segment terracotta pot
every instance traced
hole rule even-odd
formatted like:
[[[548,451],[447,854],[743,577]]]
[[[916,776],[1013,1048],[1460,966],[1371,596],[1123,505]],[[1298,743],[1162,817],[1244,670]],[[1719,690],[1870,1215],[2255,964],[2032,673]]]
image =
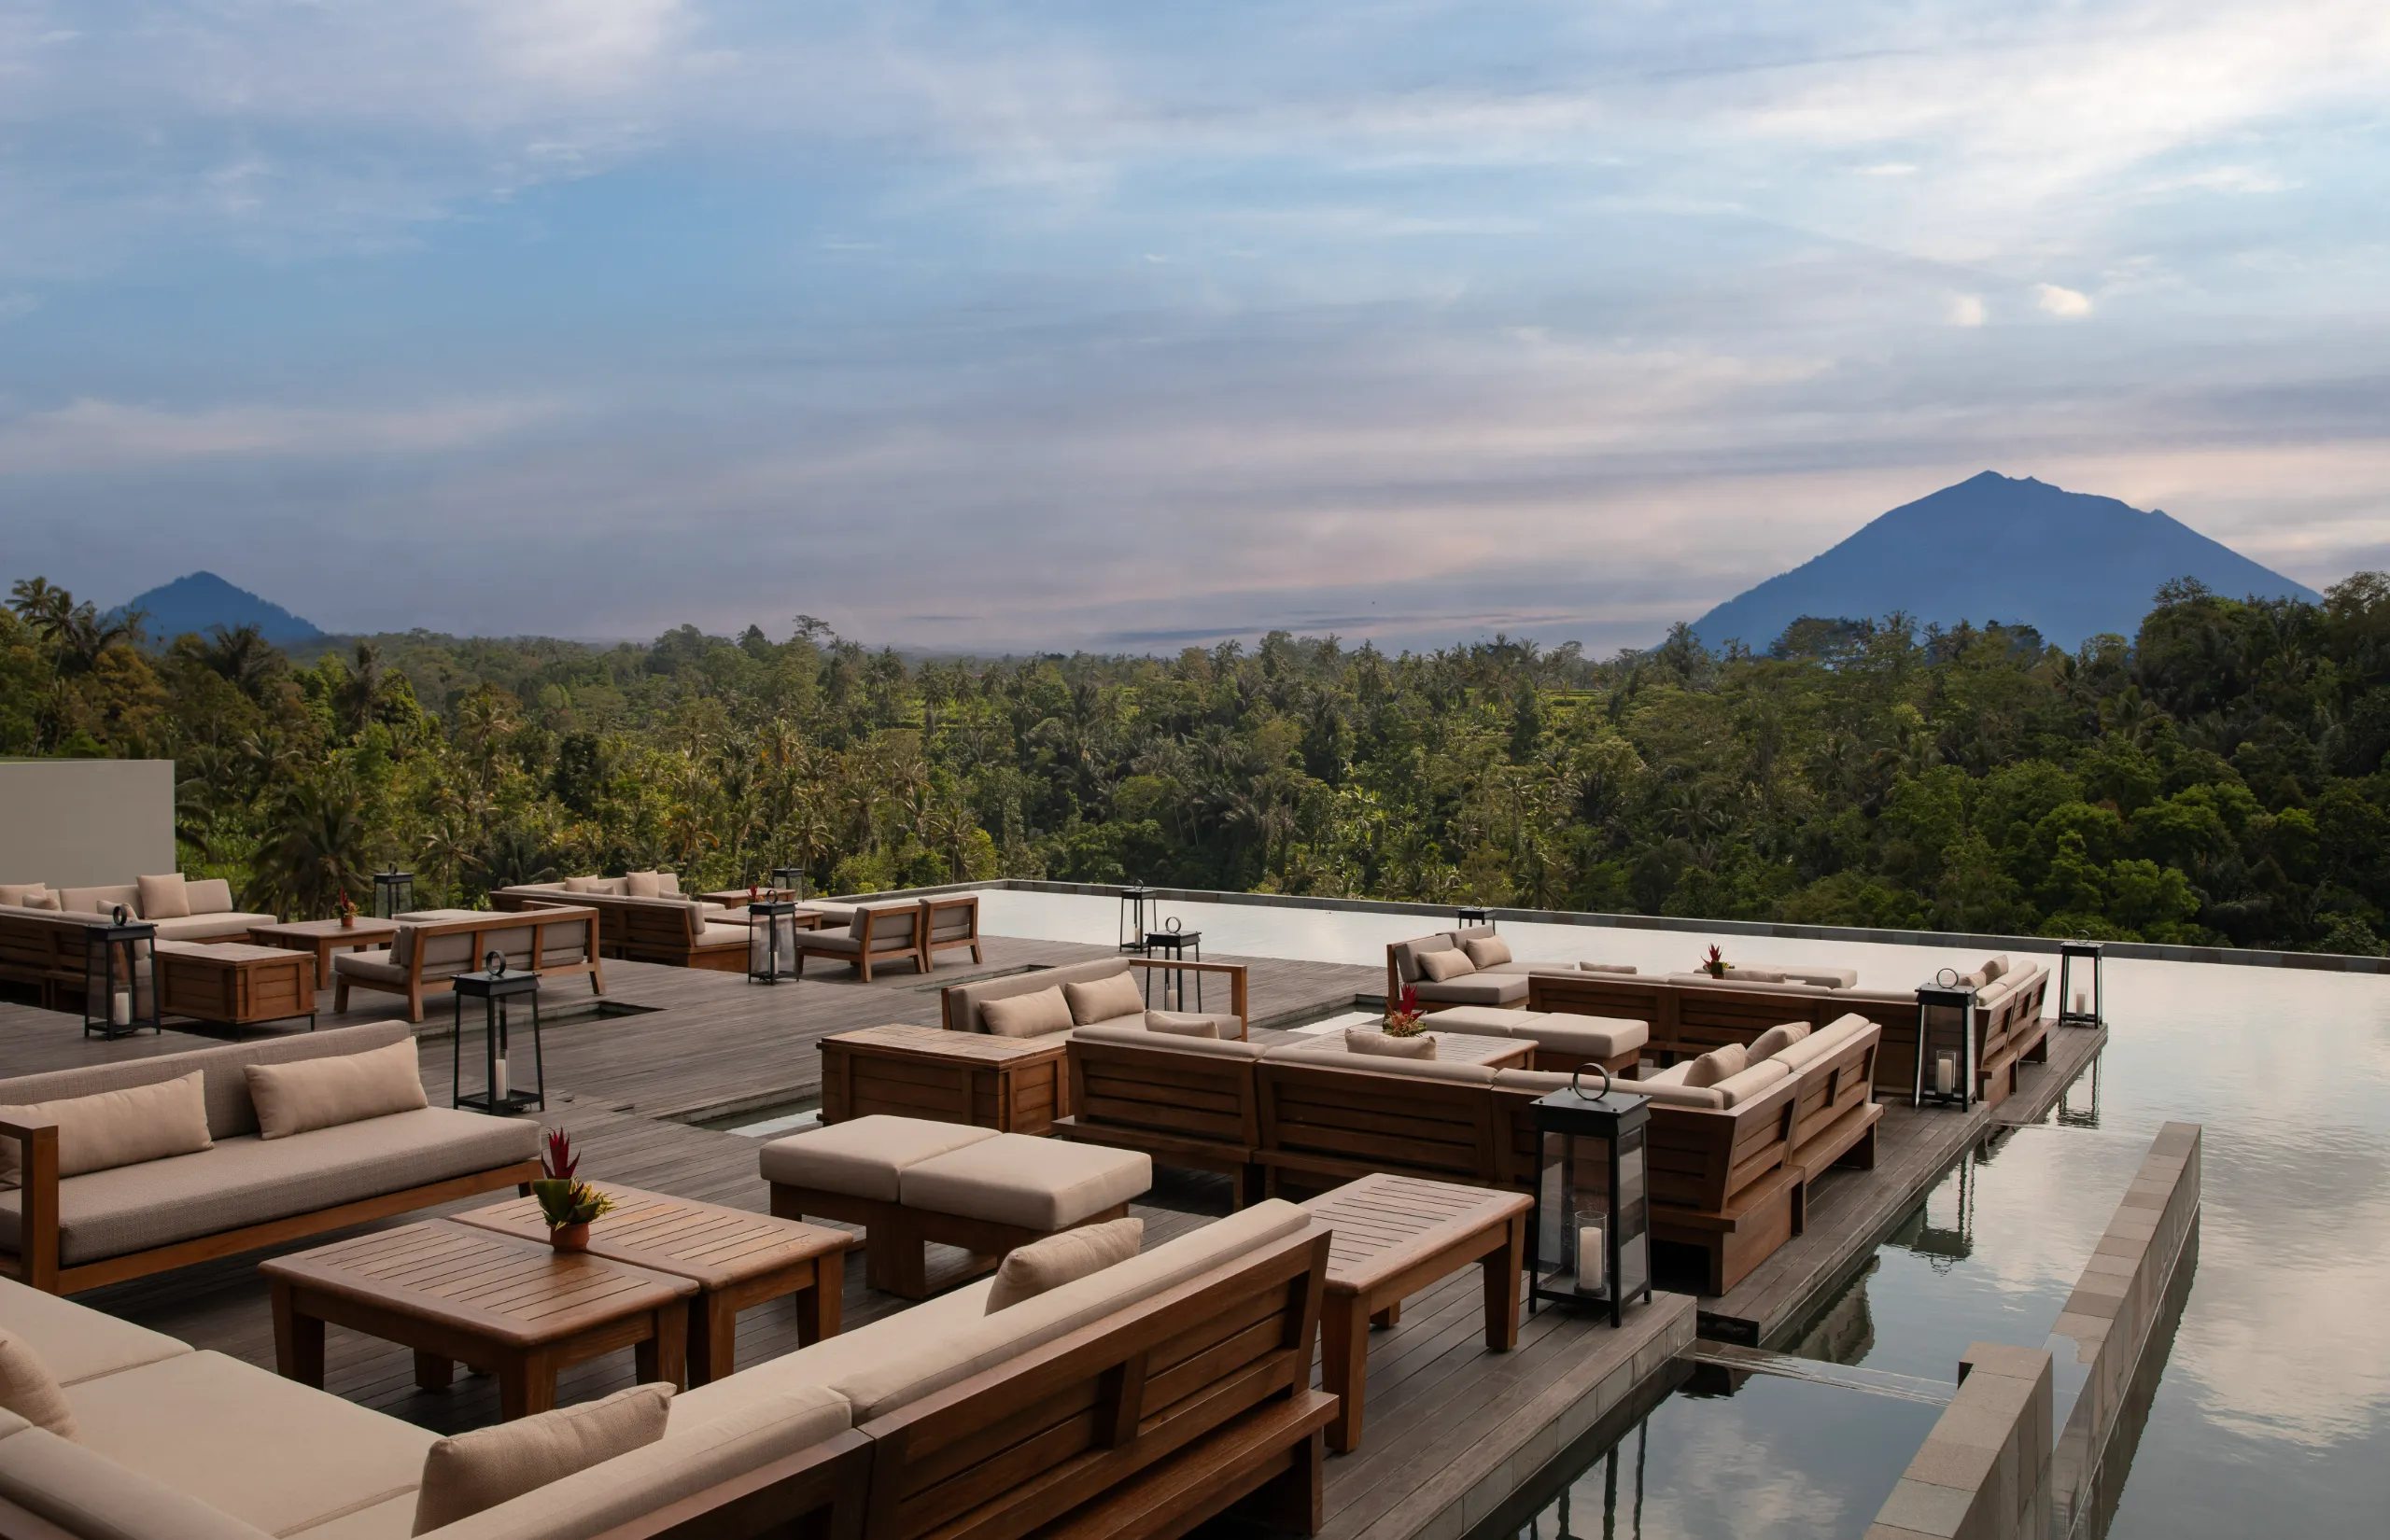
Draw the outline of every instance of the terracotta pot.
[[[556,1251],[582,1252],[586,1250],[589,1239],[590,1225],[584,1222],[552,1227],[549,1231],[550,1243]]]

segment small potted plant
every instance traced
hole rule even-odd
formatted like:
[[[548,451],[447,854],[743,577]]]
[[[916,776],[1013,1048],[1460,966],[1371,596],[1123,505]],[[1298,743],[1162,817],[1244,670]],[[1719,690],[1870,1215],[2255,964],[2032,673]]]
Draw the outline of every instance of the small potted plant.
[[[1405,1038],[1417,1036],[1425,1030],[1425,1022],[1415,987],[1404,985],[1398,1001],[1389,1006],[1385,1019],[1384,1031],[1389,1037]]]
[[[1700,963],[1701,971],[1706,972],[1714,978],[1722,979],[1732,965],[1723,959],[1721,948],[1713,944],[1708,947],[1707,955]]]
[[[578,1163],[566,1132],[560,1128],[546,1131],[546,1152],[542,1158],[543,1177],[530,1183],[549,1229],[550,1245],[560,1251],[582,1251],[587,1248],[590,1223],[612,1210],[613,1200],[575,1177]]]
[[[336,905],[336,911],[342,927],[345,929],[355,928],[358,910],[344,888],[339,894]]]

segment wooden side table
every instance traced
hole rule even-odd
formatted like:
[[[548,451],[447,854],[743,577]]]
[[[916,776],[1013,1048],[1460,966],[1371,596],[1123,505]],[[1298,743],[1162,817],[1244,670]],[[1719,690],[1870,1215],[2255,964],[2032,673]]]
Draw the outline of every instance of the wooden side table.
[[[590,1184],[614,1200],[614,1209],[591,1224],[587,1253],[694,1281],[699,1290],[688,1315],[688,1378],[692,1386],[725,1377],[734,1371],[738,1313],[749,1306],[793,1295],[796,1302],[800,1347],[837,1334],[841,1322],[845,1253],[862,1245],[862,1237],[844,1231],[610,1183]],[[453,1216],[454,1222],[545,1244],[547,1228],[536,1199],[521,1198]]]
[[[1522,1275],[1530,1200],[1527,1196],[1376,1172],[1307,1201],[1303,1206],[1334,1230],[1322,1313],[1322,1378],[1324,1389],[1341,1397],[1340,1411],[1326,1432],[1328,1444],[1335,1452],[1348,1452],[1360,1442],[1366,1395],[1368,1337],[1371,1325],[1394,1325],[1404,1299],[1475,1262],[1483,1267],[1486,1346],[1500,1351],[1516,1346],[1519,1326]]]
[[[344,927],[338,919],[295,921],[250,927],[249,939],[255,945],[307,953],[316,958],[316,989],[331,988],[334,982],[333,957],[341,951],[358,952],[391,945],[399,932],[399,926],[389,920],[359,917],[353,927]]]
[[[509,1421],[553,1407],[559,1370],[627,1346],[635,1350],[638,1379],[685,1382],[687,1301],[699,1291],[696,1282],[584,1253],[555,1252],[549,1245],[440,1219],[361,1237],[259,1264],[271,1285],[278,1372],[319,1389],[324,1378],[326,1324],[340,1324],[415,1350],[416,1384],[428,1390],[446,1388],[458,1360],[499,1378],[502,1418]]]
[[[822,1039],[822,1123],[828,1126],[876,1113],[968,1125],[1035,1136],[1050,1134],[1054,1120],[1070,1113],[1065,1031],[1031,1040],[901,1024],[861,1029]]]

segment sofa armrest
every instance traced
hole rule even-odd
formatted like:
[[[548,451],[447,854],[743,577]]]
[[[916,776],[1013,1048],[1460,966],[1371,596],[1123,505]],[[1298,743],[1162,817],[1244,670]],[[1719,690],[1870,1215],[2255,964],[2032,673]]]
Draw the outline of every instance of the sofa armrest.
[[[29,1286],[48,1292],[56,1292],[59,1267],[59,1190],[58,1129],[55,1125],[34,1127],[0,1122],[0,1137],[17,1141],[20,1154],[20,1248],[14,1276]]]
[[[1132,957],[1126,959],[1131,967],[1151,971],[1212,973],[1228,975],[1231,993],[1231,1010],[1248,1030],[1250,1023],[1248,1005],[1247,967],[1244,964]]]

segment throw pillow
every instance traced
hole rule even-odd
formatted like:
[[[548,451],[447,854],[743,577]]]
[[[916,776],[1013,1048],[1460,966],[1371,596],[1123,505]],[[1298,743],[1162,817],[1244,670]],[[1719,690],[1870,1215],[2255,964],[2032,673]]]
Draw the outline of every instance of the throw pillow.
[[[1469,938],[1462,942],[1461,948],[1476,970],[1513,961],[1513,954],[1506,942],[1497,936]]]
[[[1127,971],[1092,981],[1066,983],[1061,987],[1074,1024],[1083,1025],[1139,1015],[1146,1009],[1143,994],[1132,973]]]
[[[62,1178],[206,1150],[212,1143],[204,1110],[204,1071],[196,1071],[179,1078],[83,1097],[26,1105],[0,1106],[0,1121],[28,1127],[58,1127],[59,1174]],[[21,1185],[20,1144],[16,1140],[0,1140],[0,1188]]]
[[[1475,972],[1475,967],[1467,954],[1456,948],[1418,954],[1416,960],[1419,971],[1423,976],[1433,982],[1443,982]]]
[[[1070,1029],[1075,1024],[1061,987],[1057,986],[1036,992],[980,1002],[979,1016],[990,1034],[1018,1038],[1034,1037]]]
[[[583,875],[569,877],[565,880],[564,890],[569,893],[595,893],[604,891],[606,879],[597,876]]]
[[[658,872],[656,875],[658,896],[680,896],[677,874],[667,872]]]
[[[0,1410],[7,1410],[58,1437],[72,1440],[78,1434],[73,1410],[52,1373],[28,1344],[4,1328],[0,1328]]]
[[[555,1409],[440,1440],[427,1450],[412,1533],[422,1535],[663,1438],[673,1388],[666,1383],[646,1383],[586,1405]]]
[[[275,1064],[253,1064],[243,1067],[262,1139],[271,1140],[426,1107],[429,1103],[421,1082],[415,1043],[410,1039],[370,1051]]]
[[[1781,971],[1760,968],[1749,968],[1737,966],[1729,971],[1729,978],[1736,981],[1757,983],[1786,983],[1786,976]]]
[[[1987,982],[1997,979],[2011,972],[2011,963],[2008,955],[2001,954],[1987,959],[1980,970]]]
[[[1740,1044],[1728,1044],[1697,1057],[1693,1063],[1683,1082],[1688,1087],[1700,1088],[1713,1086],[1743,1071],[1749,1062],[1748,1051]]]
[[[1343,1034],[1347,1052],[1410,1059],[1434,1059],[1436,1056],[1435,1038],[1426,1033],[1407,1038],[1394,1037],[1380,1031],[1360,1028],[1348,1028]]]
[[[46,885],[41,883],[27,884],[0,884],[0,905],[14,906],[42,906],[35,902],[48,894]]]
[[[1147,1010],[1144,1015],[1145,1027],[1149,1031],[1195,1038],[1219,1039],[1220,1034],[1218,1023],[1210,1016],[1189,1013],[1177,1013]]]
[[[653,871],[628,873],[626,878],[626,896],[652,898],[661,896],[661,890],[659,875]]]
[[[183,875],[177,873],[160,875],[144,875],[136,879],[141,917],[146,920],[188,917],[190,912]]]
[[[63,906],[59,893],[52,891],[45,891],[40,893],[29,895],[22,901],[22,906],[27,908],[52,911],[63,911]]]
[[[1069,1229],[1011,1251],[1003,1260],[986,1300],[985,1313],[991,1314],[1138,1255],[1142,1241],[1143,1221],[1132,1217]]]
[[[1807,1024],[1800,1022],[1788,1022],[1771,1028],[1758,1036],[1749,1046],[1746,1055],[1747,1065],[1769,1059],[1776,1054],[1807,1037],[1811,1029]]]

